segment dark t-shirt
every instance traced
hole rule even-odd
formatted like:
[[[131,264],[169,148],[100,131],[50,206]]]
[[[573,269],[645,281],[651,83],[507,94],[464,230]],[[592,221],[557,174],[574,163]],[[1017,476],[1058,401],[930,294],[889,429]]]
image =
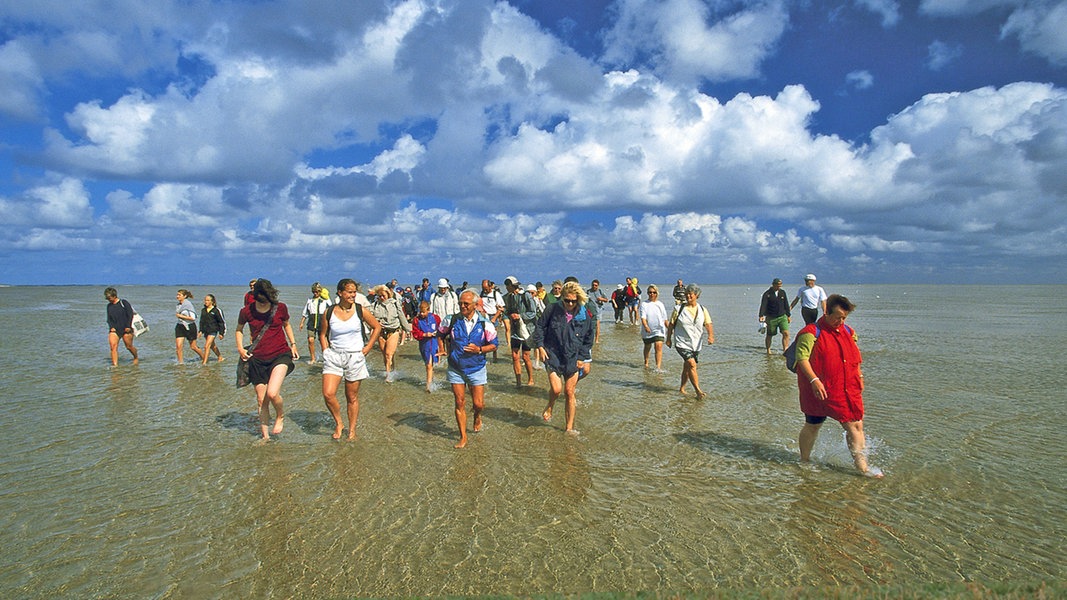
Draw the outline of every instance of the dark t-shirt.
[[[107,306],[107,321],[109,329],[113,329],[120,335],[124,334],[125,330],[132,327],[133,311],[132,306],[125,300],[120,300],[115,303],[109,302]]]
[[[289,345],[284,329],[284,325],[289,319],[288,307],[283,303],[278,303],[277,309],[269,326],[253,352],[256,357],[262,361],[269,361],[281,354],[290,351]],[[262,313],[257,311],[254,303],[241,309],[239,317],[238,328],[242,327],[245,323],[249,323],[250,333],[246,345],[251,344],[265,324],[270,312]]]
[[[777,318],[783,315],[790,315],[788,296],[783,290],[771,288],[764,293],[761,301],[760,316],[769,319]]]

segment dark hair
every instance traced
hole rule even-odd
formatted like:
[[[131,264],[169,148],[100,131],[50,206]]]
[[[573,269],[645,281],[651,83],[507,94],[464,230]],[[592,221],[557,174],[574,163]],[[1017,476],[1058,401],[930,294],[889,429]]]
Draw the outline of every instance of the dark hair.
[[[339,280],[337,284],[337,292],[339,293],[343,292],[346,287],[350,284],[356,286],[357,292],[359,287],[357,283],[353,279],[349,278],[344,278]]]
[[[827,298],[826,305],[826,314],[832,313],[835,309],[839,307],[845,310],[846,313],[850,313],[855,310],[856,306],[845,296],[837,294],[832,294]]]
[[[268,299],[269,303],[273,305],[278,303],[278,293],[270,281],[266,279],[260,278],[256,282],[253,288],[253,295],[257,297],[261,295],[266,297]]]
[[[117,291],[114,287],[107,287],[104,291],[105,298],[119,297]]]

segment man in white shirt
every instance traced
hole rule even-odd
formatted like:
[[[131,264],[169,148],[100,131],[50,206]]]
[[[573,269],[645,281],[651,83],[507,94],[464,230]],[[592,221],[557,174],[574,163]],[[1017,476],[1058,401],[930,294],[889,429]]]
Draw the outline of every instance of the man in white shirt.
[[[801,302],[802,311],[802,316],[806,325],[815,322],[818,318],[820,308],[825,315],[826,311],[826,305],[827,295],[824,289],[816,284],[816,276],[808,273],[805,277],[805,286],[799,289],[796,296],[790,305],[790,309],[796,306],[797,302]]]

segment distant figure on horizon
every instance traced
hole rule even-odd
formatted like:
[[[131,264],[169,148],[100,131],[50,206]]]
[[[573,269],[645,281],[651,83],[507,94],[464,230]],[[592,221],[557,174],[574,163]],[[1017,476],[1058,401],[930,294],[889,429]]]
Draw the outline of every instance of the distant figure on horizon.
[[[857,470],[867,477],[881,478],[883,474],[881,470],[868,464],[863,422],[864,410],[862,395],[865,387],[863,373],[861,369],[862,357],[856,341],[855,331],[844,322],[856,306],[845,297],[834,293],[826,301],[827,313],[814,324],[809,324],[799,332],[796,342],[796,370],[801,408],[805,416],[805,423],[799,435],[800,461],[808,462],[822,423],[829,417],[841,423],[846,433],[847,444]]]
[[[107,287],[104,291],[104,296],[108,303],[106,313],[109,330],[108,339],[112,366],[118,366],[118,345],[120,338],[132,356],[134,365],[139,364],[138,352],[133,343],[134,337],[132,326],[134,311],[129,302],[123,299],[119,299],[117,291],[114,287]]]
[[[816,284],[816,276],[808,273],[805,277],[805,285],[799,289],[793,301],[789,306],[791,310],[800,300],[802,311],[802,316],[806,326],[815,322],[818,318],[820,307],[824,316],[827,311],[827,295],[824,289]]]

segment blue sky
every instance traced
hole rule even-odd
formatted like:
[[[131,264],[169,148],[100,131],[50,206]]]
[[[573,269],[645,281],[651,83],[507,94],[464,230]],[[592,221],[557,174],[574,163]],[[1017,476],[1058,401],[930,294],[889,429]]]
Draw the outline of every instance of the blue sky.
[[[775,277],[797,282],[809,271],[826,281],[865,283],[1067,283],[1067,0],[613,1],[479,0],[109,1],[0,0],[0,211],[7,225],[0,236],[0,284],[238,284],[258,275],[287,285],[352,277],[365,282],[447,277],[456,281],[517,275],[526,282],[572,275],[614,283],[631,274],[645,281],[762,284]]]

